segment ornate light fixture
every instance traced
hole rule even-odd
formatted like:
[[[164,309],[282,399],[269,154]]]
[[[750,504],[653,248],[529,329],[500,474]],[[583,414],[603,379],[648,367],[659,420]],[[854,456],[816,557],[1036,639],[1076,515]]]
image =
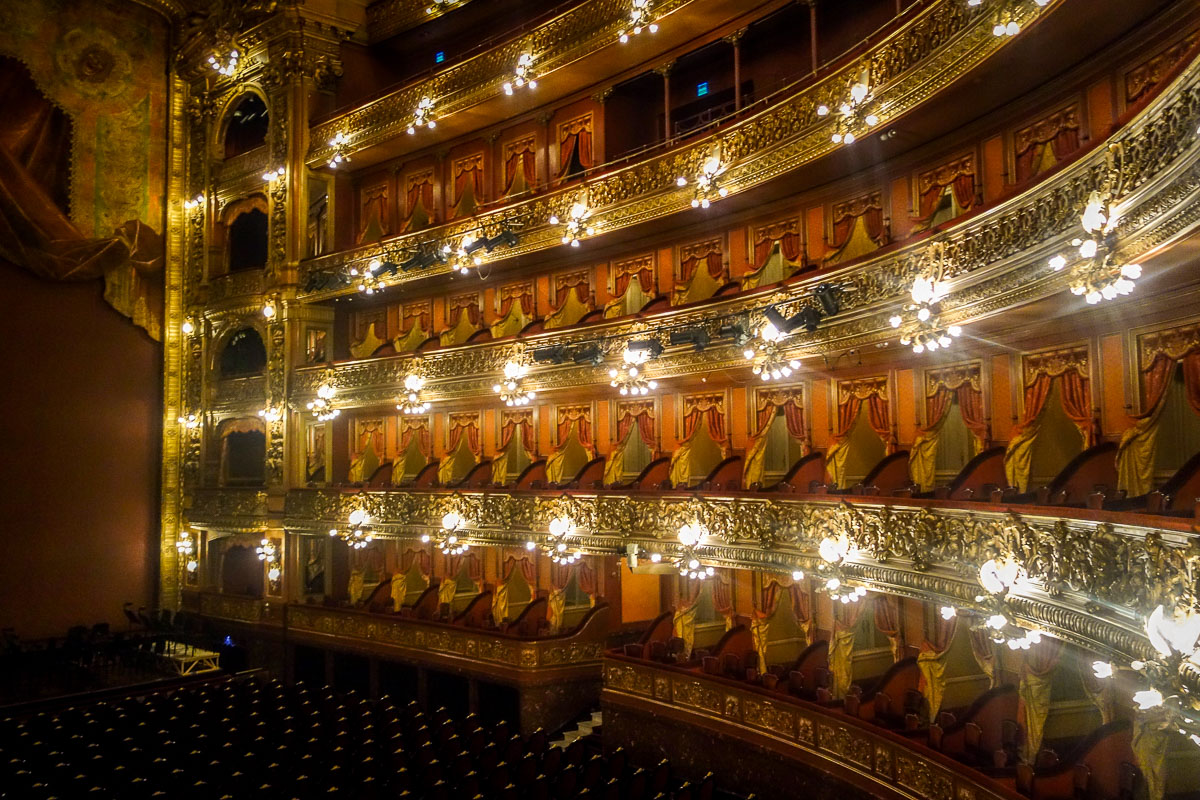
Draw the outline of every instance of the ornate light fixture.
[[[719,178],[727,169],[721,162],[719,152],[714,151],[703,163],[700,172],[694,180],[694,195],[691,201],[691,207],[708,209],[712,201],[726,197],[728,193],[728,188],[719,185]],[[688,177],[680,176],[677,180],[678,187],[686,187],[689,183]]]
[[[819,543],[818,552],[822,560],[818,567],[825,582],[819,586],[835,602],[846,604],[857,602],[868,593],[865,586],[852,587],[847,585],[847,579],[843,568],[845,560],[855,552],[847,535],[843,533],[837,537],[826,537]]]
[[[900,338],[901,345],[911,346],[914,353],[919,354],[948,347],[963,332],[959,325],[942,325],[940,318],[940,304],[948,292],[945,282],[930,277],[920,276],[915,279],[910,294],[913,303],[904,306],[903,312],[912,316]],[[889,320],[892,328],[899,328],[906,323],[902,314],[895,314]]]
[[[514,71],[513,79],[504,83],[503,87],[506,95],[512,95],[515,88],[526,87],[530,89],[536,89],[537,83],[532,72],[533,56],[531,52],[525,52],[520,55]]]
[[[1026,4],[1026,0],[1005,0],[999,2],[992,31],[995,36],[1000,37],[1017,35],[1021,29],[1017,18],[1020,8]],[[967,5],[971,7],[978,7],[983,4],[983,0],[967,0]],[[1043,7],[1049,4],[1052,0],[1032,0],[1039,7]]]
[[[183,561],[186,572],[190,575],[194,574],[198,569],[198,562],[195,556],[195,546],[188,531],[182,531],[177,541],[176,547],[179,558]]]
[[[564,233],[561,240],[563,244],[568,244],[574,247],[578,247],[583,236],[591,236],[595,234],[595,227],[586,223],[593,213],[585,202],[576,200],[572,205],[565,222],[560,222],[560,218],[556,215],[552,215],[548,220],[551,225],[565,224]]]
[[[223,76],[230,77],[236,73],[237,68],[240,57],[239,51],[235,48],[231,48],[226,55],[215,53],[209,56],[208,63],[212,69],[216,71]]]
[[[461,541],[456,532],[466,524],[466,520],[458,513],[453,510],[443,515],[441,522],[442,534],[435,537],[429,534],[421,535],[421,542],[426,543],[433,542],[443,555],[460,555],[468,550],[469,546],[465,541]]]
[[[571,551],[567,542],[568,538],[575,535],[577,531],[576,527],[571,519],[565,516],[559,516],[550,521],[548,528],[548,535],[541,547],[542,552],[556,564],[574,564],[583,556],[580,550]],[[532,536],[525,544],[526,549],[530,551],[538,549],[540,543]]]
[[[257,412],[259,417],[264,419],[267,423],[273,423],[278,421],[283,417],[284,411],[283,407],[275,405],[269,405]]]
[[[777,380],[790,377],[801,365],[797,359],[786,358],[782,351],[781,342],[787,336],[768,320],[760,329],[756,337],[746,344],[743,354],[746,360],[754,362],[752,372],[764,381]]]
[[[696,580],[704,580],[715,575],[714,567],[702,564],[695,551],[705,537],[709,535],[709,529],[696,519],[684,524],[678,529],[677,539],[684,548],[676,563],[681,576]]]
[[[421,399],[421,392],[426,382],[425,378],[416,372],[410,372],[404,378],[404,392],[398,399],[396,408],[404,414],[421,414],[429,410],[431,404]]]
[[[333,386],[326,382],[317,387],[317,398],[307,403],[307,407],[314,417],[321,421],[326,421],[334,419],[340,414],[340,410],[333,408],[333,402],[336,392]]]
[[[648,379],[642,369],[643,365],[654,356],[654,351],[648,348],[633,349],[627,348],[622,353],[623,365],[609,369],[610,386],[617,388],[622,396],[633,396],[646,395],[652,390],[657,389],[658,384],[656,380]]]
[[[504,364],[504,378],[502,383],[498,383],[493,386],[493,390],[507,406],[520,406],[527,405],[536,395],[535,391],[522,386],[523,380],[528,371],[528,365],[518,361],[510,360]]]
[[[1070,243],[1077,248],[1080,261],[1074,265],[1070,283],[1071,292],[1076,295],[1082,295],[1090,305],[1128,294],[1134,289],[1134,281],[1142,275],[1142,267],[1137,264],[1120,264],[1116,258],[1116,229],[1119,219],[1110,194],[1093,191],[1081,218],[1081,225],[1089,236],[1085,239],[1077,238]],[[1048,262],[1055,271],[1060,271],[1067,266],[1067,258],[1058,254]]]
[[[1154,711],[1162,715],[1165,726],[1174,728],[1200,747],[1200,696],[1195,691],[1200,674],[1200,607],[1191,606],[1170,613],[1160,604],[1145,622],[1145,632],[1158,657],[1145,661],[1133,661],[1129,667],[1142,674],[1149,686],[1133,694],[1132,699],[1141,711]],[[1099,661],[1092,663],[1096,678],[1113,678],[1114,671],[1111,663]]]
[[[487,239],[472,232],[464,235],[457,248],[448,243],[442,246],[442,254],[448,257],[454,256],[454,263],[451,267],[463,275],[469,274],[470,267],[477,267],[483,265],[483,257],[479,254],[480,250],[488,247]]]
[[[987,594],[975,597],[976,602],[984,603],[986,609],[980,622],[973,626],[973,630],[984,632],[995,644],[1006,644],[1011,650],[1027,650],[1042,639],[1042,632],[1021,627],[1012,620],[1007,599],[1009,593],[1025,576],[1024,570],[1013,556],[1003,559],[991,558],[980,567],[979,580]]]
[[[339,538],[353,549],[363,549],[373,540],[373,536],[367,528],[370,521],[368,513],[362,509],[355,509],[348,518],[350,526],[349,530],[340,531],[335,528],[330,530],[330,536]]]
[[[329,142],[334,151],[330,157],[328,163],[329,167],[335,169],[340,165],[349,163],[351,159],[345,152],[349,141],[349,135],[343,131],[339,131],[335,135]]]
[[[618,34],[620,43],[627,43],[631,34],[638,35],[642,32],[643,28],[647,29],[652,34],[657,32],[658,26],[651,18],[651,10],[652,0],[632,0],[632,5],[629,17],[629,28],[620,30]]]
[[[281,166],[277,168],[263,173],[262,178],[264,182],[269,184],[274,182],[283,180],[286,174],[285,167]]]
[[[877,104],[869,86],[869,67],[863,67],[860,80],[851,85],[848,96],[836,109],[838,113],[835,117],[835,130],[831,135],[831,141],[837,144],[852,144],[866,131],[878,124],[880,120],[877,111]],[[824,117],[830,115],[832,111],[828,105],[822,104],[817,107],[817,116]]]
[[[415,134],[417,128],[426,127],[432,130],[436,127],[436,122],[433,117],[434,100],[426,96],[421,98],[417,107],[414,112],[414,117],[407,130],[410,135]]]
[[[190,412],[185,415],[177,418],[178,423],[188,430],[196,430],[202,423],[202,418],[197,414],[193,412]]]
[[[275,299],[269,299],[264,302],[262,309],[262,314],[267,320],[271,320],[275,318],[277,314],[277,307]]]
[[[196,194],[196,196],[189,200],[184,201],[183,206],[185,210],[190,212],[201,209],[203,208],[206,201],[206,196],[202,193]]]
[[[267,568],[267,576],[272,585],[276,585],[282,573],[278,550],[273,540],[264,537],[256,548],[256,553],[260,561],[266,562]]]
[[[189,336],[196,332],[196,326],[192,317],[186,317],[181,324],[180,330],[184,335]]]
[[[352,265],[350,269],[350,276],[355,280],[358,291],[370,295],[383,289],[382,279],[377,274],[382,267],[382,260],[373,257],[362,271]]]

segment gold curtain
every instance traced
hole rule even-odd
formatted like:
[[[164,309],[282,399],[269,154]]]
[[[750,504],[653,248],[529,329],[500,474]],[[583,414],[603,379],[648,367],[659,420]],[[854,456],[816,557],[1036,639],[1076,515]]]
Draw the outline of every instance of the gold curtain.
[[[1167,774],[1166,767],[1167,756],[1175,736],[1175,731],[1170,727],[1160,708],[1135,714],[1133,726],[1132,748],[1146,784],[1147,800],[1164,800]]]
[[[407,594],[407,573],[401,570],[397,570],[392,576],[390,589],[392,598],[393,612],[400,612]]]
[[[893,446],[890,424],[890,414],[888,394],[888,383],[886,378],[870,378],[861,380],[839,382],[837,386],[837,419],[834,440],[826,451],[826,469],[835,485],[841,487],[845,477],[845,465],[849,455],[850,434],[862,409],[866,404],[869,424],[885,445],[885,453],[891,454]]]
[[[767,649],[769,642],[768,637],[771,617],[756,617],[751,619],[750,630],[755,651],[757,655],[759,673],[765,673],[767,669]]]
[[[807,455],[810,449],[804,419],[802,390],[797,388],[768,393],[760,398],[757,404],[755,425],[757,429],[744,457],[742,487],[749,487],[756,483],[762,484],[765,468],[765,456],[769,438],[769,433],[777,414],[777,410],[781,408],[785,410],[788,435],[800,443],[802,455]]]
[[[1123,433],[1117,452],[1118,488],[1125,489],[1129,497],[1145,495],[1153,489],[1158,432],[1171,381],[1178,364],[1182,365],[1185,386],[1189,401],[1196,413],[1200,414],[1200,341],[1196,341],[1197,331],[1167,331],[1159,336],[1170,337],[1155,354],[1150,364],[1141,369],[1142,413],[1136,417],[1133,425]]]
[[[352,604],[357,604],[361,602],[364,591],[364,576],[362,570],[355,569],[350,572],[348,591],[349,599]]]
[[[561,589],[553,588],[548,595],[548,619],[550,627],[550,632],[553,634],[560,632],[565,613],[566,599],[566,592],[565,587]]]
[[[684,640],[685,644],[685,654],[689,656],[693,649],[695,634],[695,620],[698,609],[698,603],[694,601],[685,608],[677,609],[673,617],[673,635]]]
[[[935,630],[923,642],[917,658],[918,668],[921,674],[920,689],[927,702],[930,722],[935,719],[940,709],[944,696],[947,682],[945,673],[949,654],[957,628],[957,617],[953,617],[949,620],[943,620],[939,615]]]
[[[493,592],[491,612],[494,623],[498,626],[502,623],[507,620],[509,611],[508,586],[507,581],[497,584]]]
[[[918,432],[910,449],[909,464],[911,479],[924,491],[933,490],[935,481],[937,450],[942,431],[953,401],[957,399],[963,420],[970,433],[971,456],[976,455],[986,445],[987,423],[984,417],[979,368],[961,369],[953,368],[926,375],[926,426]]]
[[[832,675],[832,693],[835,698],[844,698],[853,681],[852,662],[855,634],[854,629],[840,630],[834,632],[828,658],[829,667]]]
[[[729,450],[723,398],[709,395],[695,398],[685,398],[684,431],[684,439],[672,455],[669,470],[670,480],[675,487],[686,487],[691,481],[691,460],[692,442],[701,429],[706,429],[710,438],[721,448],[722,458],[728,457]]]
[[[996,675],[997,659],[996,648],[989,635],[984,631],[971,630],[969,634],[972,652],[977,664],[989,680],[989,689],[996,688],[998,684]]]
[[[1025,730],[1025,743],[1024,760],[1028,763],[1033,763],[1042,745],[1045,723],[1050,709],[1053,677],[1062,652],[1062,642],[1056,639],[1044,638],[1024,654],[1018,691],[1019,697],[1019,717]]]
[[[1094,444],[1096,432],[1091,413],[1087,355],[1085,351],[1060,351],[1027,358],[1024,374],[1024,417],[1014,430],[1004,456],[1006,478],[1009,484],[1022,492],[1028,491],[1028,485],[1031,475],[1033,448],[1041,428],[1041,416],[1051,395],[1054,381],[1058,381],[1060,402],[1065,413],[1079,429],[1085,450]]]
[[[456,580],[452,575],[444,578],[439,586],[438,595],[439,603],[448,605],[453,603],[457,590]]]

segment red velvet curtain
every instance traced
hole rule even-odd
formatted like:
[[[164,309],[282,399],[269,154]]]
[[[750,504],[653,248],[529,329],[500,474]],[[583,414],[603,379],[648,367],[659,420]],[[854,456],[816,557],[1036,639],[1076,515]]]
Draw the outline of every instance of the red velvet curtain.
[[[958,619],[957,615],[946,620],[939,613],[935,618],[935,625],[933,631],[926,631],[927,635],[922,645],[922,650],[929,650],[940,653],[948,648],[955,634]]]
[[[428,579],[432,571],[431,558],[431,554],[425,550],[420,550],[406,549],[402,555],[401,560],[401,572],[406,574],[412,567],[416,563],[422,576]]]
[[[467,187],[470,184],[473,197],[477,203],[482,199],[483,183],[482,169],[476,164],[468,168],[459,170],[455,176],[454,187],[455,203],[461,202]]]
[[[533,561],[529,558],[524,556],[519,558],[510,556],[505,559],[502,572],[502,579],[505,583],[510,579],[514,568],[519,567],[522,576],[531,589],[536,589],[536,567]]]
[[[876,391],[872,391],[867,398],[869,424],[885,443],[890,451],[892,441],[888,405],[888,400]],[[846,391],[840,399],[838,407],[838,425],[834,441],[843,440],[848,436],[862,408],[863,400],[853,391]]]
[[[1095,435],[1088,379],[1079,374],[1078,370],[1068,369],[1060,378],[1060,395],[1065,414],[1082,430],[1085,448],[1095,443]]]
[[[630,429],[636,425],[641,439],[648,446],[652,448],[655,446],[655,433],[654,429],[655,421],[654,414],[650,408],[643,408],[636,415],[625,410],[618,419],[617,428],[617,442],[624,441]]]
[[[863,219],[868,236],[877,242],[882,238],[883,230],[883,211],[881,206],[871,202],[857,214],[851,213],[849,210],[833,223],[833,249],[837,250],[843,247],[849,239],[856,220],[860,215]]]
[[[1032,140],[1023,151],[1017,154],[1016,161],[1016,174],[1017,182],[1022,182],[1029,178],[1033,177],[1045,147],[1050,147],[1056,162],[1060,162],[1074,153],[1080,146],[1078,127],[1063,125],[1048,140]]]
[[[464,308],[467,312],[467,319],[471,325],[478,325],[480,322],[480,309],[477,295],[454,297],[450,302],[450,308],[448,316],[448,321],[451,326],[456,324]]]
[[[414,304],[403,304],[401,311],[400,335],[404,334],[413,329],[414,324],[418,324],[420,330],[429,331],[432,317],[432,301],[422,301]]]
[[[536,189],[536,168],[535,153],[531,145],[525,149],[511,153],[505,163],[505,185],[504,194],[508,195],[512,190],[519,170],[523,176],[527,191]]]
[[[568,278],[556,285],[555,294],[555,308],[561,308],[572,290],[576,291],[580,301],[585,303],[589,300],[590,290],[586,276],[581,274],[573,279]]]
[[[519,299],[523,310],[526,315],[531,315],[533,311],[533,304],[534,298],[531,290],[525,283],[518,286],[501,287],[501,304],[499,315],[501,319],[508,314],[514,301]]]
[[[453,580],[457,578],[460,571],[465,567],[468,579],[478,584],[482,579],[482,563],[475,552],[469,552],[462,555],[450,555],[446,556],[447,579]]]
[[[902,633],[901,603],[898,596],[884,594],[874,594],[873,601],[874,621],[877,629],[884,635],[890,639],[900,637]]]
[[[504,419],[501,428],[501,442],[496,452],[503,452],[507,449],[518,426],[521,428],[521,442],[527,454],[531,457],[535,456],[534,435],[531,415],[526,414],[519,417],[515,416],[510,416]]]
[[[636,276],[643,291],[648,294],[653,294],[655,290],[653,269],[651,263],[646,263],[641,266],[630,266],[619,269],[614,276],[614,285],[615,297],[621,297],[627,289],[632,279]]]
[[[807,438],[807,430],[805,426],[804,415],[801,399],[798,395],[787,396],[783,404],[778,404],[772,400],[765,401],[759,408],[757,413],[755,438],[764,435],[772,424],[779,410],[783,409],[788,434],[793,438],[804,442]]]
[[[714,610],[722,616],[728,618],[732,617],[734,612],[731,582],[727,570],[719,569],[711,580]]]
[[[564,132],[564,137],[560,143],[559,152],[560,161],[559,168],[559,176],[562,177],[566,175],[571,164],[573,155],[578,154],[578,162],[585,168],[589,168],[593,165],[592,158],[592,133],[589,127],[582,126],[572,132]]]
[[[987,424],[983,411],[982,392],[974,387],[970,381],[965,380],[955,389],[951,389],[944,383],[940,384],[934,394],[926,397],[926,426],[919,433],[931,431],[940,423],[951,407],[953,400],[957,399],[961,415],[966,427],[980,442],[986,442],[988,438]]]
[[[710,437],[717,442],[722,442],[725,438],[725,426],[724,413],[718,404],[710,403],[704,406],[697,405],[684,419],[684,440],[690,438],[694,433],[701,420],[706,420]]]
[[[1024,398],[1024,414],[1021,420],[1012,430],[1011,437],[1015,438],[1018,432],[1035,421],[1044,408],[1050,394],[1053,383],[1053,378],[1044,372],[1039,372],[1031,383],[1025,387]]]
[[[776,243],[780,245],[780,251],[784,258],[791,262],[799,262],[801,258],[801,238],[799,234],[788,232],[777,238],[765,237],[756,242],[754,254],[754,269],[761,268],[766,262]]]
[[[558,420],[557,431],[558,441],[560,446],[567,440],[571,427],[575,425],[579,441],[584,447],[589,448],[593,446],[591,421],[588,415],[582,412],[561,413]]]
[[[1177,361],[1164,352],[1159,352],[1149,367],[1142,371],[1143,411],[1137,418],[1150,416],[1160,403],[1170,383]],[[1200,415],[1200,350],[1193,350],[1178,360],[1181,365],[1187,398],[1191,408]]]
[[[480,456],[479,441],[479,430],[477,420],[473,418],[469,421],[461,421],[452,423],[449,434],[449,446],[448,453],[452,453],[457,449],[464,434],[466,435],[469,450],[477,456]]]
[[[426,180],[409,187],[406,198],[407,217],[411,217],[416,210],[418,201],[426,213],[432,217],[433,207],[433,185],[431,181]]]
[[[702,257],[694,255],[680,261],[680,282],[685,283],[690,280],[699,264],[703,262],[707,268],[711,277],[719,280],[723,274],[723,261],[722,254],[718,251],[712,251]]]
[[[382,459],[384,454],[383,433],[382,429],[374,427],[364,427],[359,433],[358,452],[363,453],[369,446],[373,449],[377,457]]]
[[[401,454],[407,451],[414,436],[418,437],[418,446],[421,453],[427,457],[431,456],[431,437],[427,418],[423,417],[416,418],[405,418],[402,422],[401,442],[400,446]]]

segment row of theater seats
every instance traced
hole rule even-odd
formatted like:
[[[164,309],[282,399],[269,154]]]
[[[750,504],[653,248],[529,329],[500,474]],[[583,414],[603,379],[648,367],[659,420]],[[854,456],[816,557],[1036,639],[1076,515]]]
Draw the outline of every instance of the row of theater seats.
[[[794,699],[820,705],[827,713],[850,716],[907,738],[914,746],[933,749],[1035,800],[1133,800],[1142,780],[1132,751],[1130,722],[1121,719],[1101,726],[1080,741],[1071,743],[1062,756],[1049,748],[1042,748],[1030,764],[1018,762],[1023,736],[1018,720],[1017,688],[1009,684],[985,691],[966,708],[942,711],[930,722],[927,703],[920,689],[920,671],[915,658],[903,658],[866,686],[852,685],[843,699],[832,698],[827,641],[818,641],[804,649],[792,664],[770,665],[761,673],[750,632],[743,624],[734,627],[711,649],[698,649],[688,656],[683,640],[671,636],[669,627],[657,623],[669,615],[663,615],[637,643],[623,645],[620,654],[723,680],[736,681],[790,702]]]
[[[767,485],[742,486],[743,458],[737,454],[722,461],[692,488],[702,491],[737,491],[899,497],[1007,504],[1029,504],[1119,510],[1200,518],[1200,454],[1195,455],[1164,483],[1146,495],[1128,497],[1117,488],[1116,443],[1103,442],[1077,455],[1047,484],[1022,493],[1008,484],[1004,467],[1004,447],[986,449],[969,461],[952,481],[925,493],[911,482],[908,450],[887,455],[856,485],[844,490],[828,485],[823,452],[813,452],[798,460],[780,480]],[[603,485],[603,457],[589,462],[571,479],[560,484],[547,484],[544,459],[534,462],[512,483],[500,488],[492,485],[490,462],[482,462],[452,488],[525,490],[554,489],[665,491],[674,488],[669,480],[670,456],[653,460],[633,482],[608,486]],[[410,485],[416,488],[437,488],[436,461],[425,468]],[[390,487],[390,463],[364,484],[354,485],[381,489]]]
[[[540,800],[569,797],[642,800],[710,800],[713,793],[712,775],[697,784],[675,782],[666,761],[646,770],[629,764],[622,749],[604,757],[593,744],[579,739],[566,748],[551,747],[542,731],[522,739],[504,722],[484,724],[475,714],[456,721],[444,708],[428,714],[417,707],[297,685],[289,687],[275,680],[240,679],[214,682],[163,693],[0,721],[0,796],[27,798],[261,798],[267,800],[328,797],[397,798]]]

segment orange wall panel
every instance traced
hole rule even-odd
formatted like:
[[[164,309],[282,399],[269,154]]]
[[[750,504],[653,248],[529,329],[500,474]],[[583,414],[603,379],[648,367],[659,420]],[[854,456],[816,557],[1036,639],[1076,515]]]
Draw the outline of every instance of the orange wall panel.
[[[1007,442],[1010,438],[1015,410],[1012,403],[1012,359],[1007,355],[997,355],[992,358],[991,393],[991,402],[992,438],[994,442]]]
[[[984,199],[985,203],[993,201],[1003,193],[1005,186],[1006,165],[1004,153],[1003,136],[994,136],[985,140],[983,144],[983,171],[982,178]]]
[[[1100,404],[1103,436],[1115,436],[1121,433],[1133,423],[1127,412],[1125,377],[1131,369],[1131,365],[1126,364],[1122,336],[1118,334],[1101,337],[1100,344],[1101,373],[1102,379]]]
[[[745,450],[748,444],[747,391],[746,387],[735,387],[729,393],[730,397],[729,416],[727,422],[730,438],[731,447],[735,450]]]
[[[824,450],[828,447],[830,440],[830,420],[828,403],[829,379],[822,378],[812,381],[810,385],[812,417],[810,425],[812,433],[812,445],[814,449]]]
[[[897,407],[894,421],[896,425],[898,441],[902,448],[911,445],[915,438],[918,415],[916,404],[915,375],[914,370],[910,369],[896,371],[896,387]]]
[[[1115,120],[1114,93],[1113,83],[1111,77],[1089,87],[1087,91],[1087,102],[1090,137],[1093,141],[1107,137]]]
[[[623,623],[652,620],[662,612],[660,594],[660,575],[636,574],[626,568],[620,571],[621,591],[621,619]]]
[[[745,227],[738,226],[730,230],[728,234],[728,241],[729,251],[728,255],[729,269],[729,276],[734,277],[744,274],[749,269],[747,253],[747,232]]]
[[[907,237],[911,231],[913,225],[910,192],[910,183],[908,177],[898,177],[893,180],[891,187],[891,236],[893,241]]]
[[[825,234],[824,219],[824,206],[818,206],[807,209],[805,216],[807,255],[809,260],[815,263],[820,261],[825,256],[825,247],[824,238]]]

